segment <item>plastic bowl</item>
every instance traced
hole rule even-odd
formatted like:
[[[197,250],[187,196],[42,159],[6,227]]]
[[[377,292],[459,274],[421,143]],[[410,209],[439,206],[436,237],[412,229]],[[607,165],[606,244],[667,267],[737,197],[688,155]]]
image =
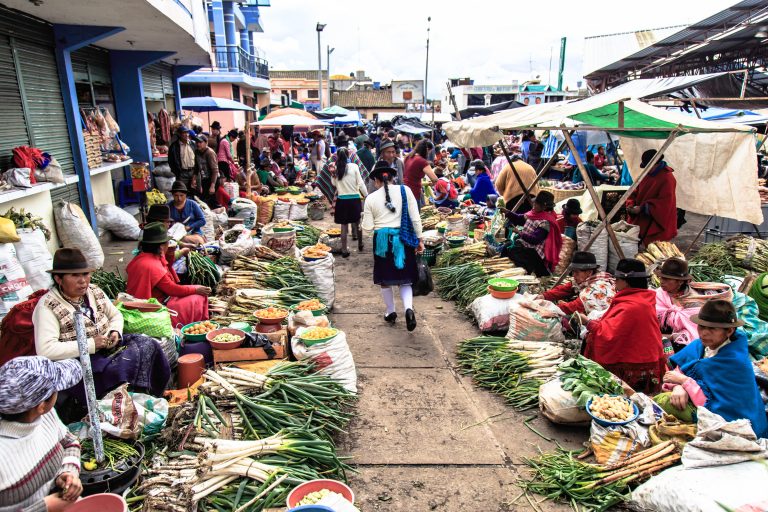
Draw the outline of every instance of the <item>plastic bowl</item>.
[[[303,192],[300,190],[289,190],[288,192],[293,195],[299,195]]]
[[[286,512],[334,512],[333,508],[323,505],[303,505],[289,510]]]
[[[258,314],[260,310],[255,311],[253,314],[258,320],[260,324],[269,325],[273,325],[280,324],[289,316],[289,311],[282,308],[275,308],[285,312],[284,316],[276,318],[264,318],[259,316]]]
[[[491,296],[498,299],[509,299],[515,296],[518,290],[504,291],[494,290],[491,286],[488,286],[488,291]]]
[[[222,328],[209,332],[206,336],[206,340],[208,341],[212,348],[219,350],[231,350],[240,347],[244,342],[246,335],[242,330],[229,328]],[[230,342],[219,342],[213,341],[215,337],[222,334],[231,334],[239,336],[238,340]]]
[[[274,227],[272,228],[273,232],[278,233],[288,232],[295,231],[295,227],[291,226],[292,227]]]
[[[182,335],[183,335],[186,341],[194,342],[198,342],[207,341],[206,334],[186,334],[187,329],[193,326],[203,322],[195,322],[190,324],[185,325],[181,330]],[[216,329],[220,328],[220,324],[215,322],[211,322],[216,326]]]
[[[324,489],[341,494],[345,499],[354,504],[354,492],[345,484],[336,480],[324,479],[318,479],[302,483],[293,489],[289,494],[286,501],[289,508],[296,507],[301,500],[310,493],[319,491]]]
[[[298,338],[302,340],[302,341],[307,347],[312,346],[319,344],[325,343],[334,338],[339,334],[339,330],[334,328],[330,328],[334,330],[334,334],[330,336],[324,338],[308,340],[301,337],[301,335],[297,335]]]
[[[297,305],[293,305],[290,309],[294,312],[297,313],[303,311],[311,311],[313,316],[317,317],[318,316],[322,316],[326,314],[327,310],[326,306],[322,306],[324,307],[316,310],[301,310],[297,308]]]
[[[519,282],[513,279],[505,278],[493,278],[488,281],[489,287],[496,291],[504,292],[515,291],[519,288]]]
[[[116,494],[101,493],[89,496],[82,499],[74,503],[67,508],[67,512],[124,512],[128,511],[128,507],[127,503],[123,497]]]
[[[246,322],[234,322],[227,326],[227,327],[231,329],[237,329],[242,331],[246,333],[250,333],[253,332],[253,327],[250,323]]]
[[[631,418],[627,420],[618,422],[611,421],[596,417],[591,411],[592,399],[591,397],[586,405],[586,410],[590,417],[592,417],[595,422],[602,426],[616,426],[625,425],[637,419],[640,413],[638,406],[632,402],[633,414]],[[630,400],[627,398],[622,396],[623,399],[629,402]],[[619,395],[613,395],[616,396],[621,396]]]

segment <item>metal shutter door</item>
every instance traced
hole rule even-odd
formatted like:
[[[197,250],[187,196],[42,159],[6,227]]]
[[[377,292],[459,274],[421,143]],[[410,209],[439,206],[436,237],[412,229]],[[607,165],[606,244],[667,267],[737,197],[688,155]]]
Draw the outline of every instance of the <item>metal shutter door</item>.
[[[88,83],[89,72],[92,84],[100,84],[104,85],[111,84],[111,77],[109,55],[108,51],[92,46],[88,46],[72,53],[71,57],[73,69],[76,81]]]
[[[12,148],[22,145],[29,145],[20,92],[15,72],[11,48],[8,37],[0,35],[0,119],[4,125],[0,132],[0,169],[11,167],[12,153]]]
[[[142,77],[144,94],[144,98],[160,101],[164,99],[162,68],[155,64],[142,69]]]
[[[78,206],[82,206],[77,182],[52,189],[50,192],[52,204],[56,204],[60,200],[77,204]]]
[[[13,49],[17,53],[23,93],[26,97],[26,109],[31,142],[34,146],[54,156],[61,166],[65,174],[74,174],[72,153],[55,57],[51,47],[24,40],[15,40]]]

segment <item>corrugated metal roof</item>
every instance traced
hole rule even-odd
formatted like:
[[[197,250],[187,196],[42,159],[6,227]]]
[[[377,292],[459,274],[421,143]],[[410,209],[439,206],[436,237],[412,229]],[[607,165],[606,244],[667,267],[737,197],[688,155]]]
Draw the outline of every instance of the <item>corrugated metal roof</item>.
[[[646,29],[629,32],[593,36],[585,38],[582,67],[583,75],[586,75],[605,66],[615,62],[622,58],[633,54],[640,50],[658,42],[686,27],[684,24],[674,26]]]
[[[345,108],[405,108],[405,103],[392,103],[392,91],[388,89],[383,90],[364,90],[332,91],[332,104],[338,105]]]
[[[269,70],[270,79],[292,79],[317,80],[318,73],[317,70]],[[327,81],[327,73],[324,69],[322,72],[322,79]]]

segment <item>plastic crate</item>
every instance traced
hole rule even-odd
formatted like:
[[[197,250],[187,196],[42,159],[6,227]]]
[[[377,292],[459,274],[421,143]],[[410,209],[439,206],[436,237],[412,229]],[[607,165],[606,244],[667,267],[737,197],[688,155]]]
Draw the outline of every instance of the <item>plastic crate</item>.
[[[738,235],[742,235],[742,234],[762,239],[768,239],[768,231],[756,232],[750,223],[749,225],[752,231],[743,231],[728,232],[711,229],[706,229],[704,235],[704,243],[710,243],[723,242],[732,237]]]
[[[434,266],[436,263],[437,257],[440,251],[440,246],[433,248],[426,247],[424,251],[421,256],[422,260],[426,262],[428,266]]]

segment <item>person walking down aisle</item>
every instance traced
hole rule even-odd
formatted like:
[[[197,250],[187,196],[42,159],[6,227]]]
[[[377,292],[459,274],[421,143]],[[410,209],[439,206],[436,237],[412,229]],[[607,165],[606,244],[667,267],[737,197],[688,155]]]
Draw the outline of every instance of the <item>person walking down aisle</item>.
[[[358,231],[362,209],[361,199],[367,197],[367,189],[357,164],[348,162],[348,152],[346,148],[339,148],[336,153],[336,162],[329,165],[329,170],[332,176],[332,183],[336,187],[338,196],[334,214],[334,221],[341,226],[342,257],[347,258],[350,254],[348,247],[348,228],[351,223],[353,232],[357,234],[358,250],[363,251],[363,240],[362,233]]]
[[[429,152],[434,149],[434,145],[427,138],[418,142],[415,148],[405,159],[403,177],[403,184],[410,188],[419,204],[423,204],[422,199],[422,180],[425,175],[429,178],[434,186],[438,180],[428,160]]]
[[[390,183],[395,176],[395,170],[390,167],[389,163],[380,161],[376,164],[372,174],[377,189],[367,197],[364,208],[363,229],[368,232],[373,232],[374,257],[374,283],[380,286],[386,309],[385,321],[393,325],[397,318],[392,287],[399,286],[404,309],[408,331],[413,331],[417,324],[413,306],[413,294],[412,285],[418,278],[416,255],[423,253],[422,227],[417,202],[410,189],[402,185],[398,187],[390,187]],[[418,240],[418,247],[414,248],[405,244],[401,238],[408,235],[403,229],[411,229]],[[403,219],[412,225],[403,226]]]

